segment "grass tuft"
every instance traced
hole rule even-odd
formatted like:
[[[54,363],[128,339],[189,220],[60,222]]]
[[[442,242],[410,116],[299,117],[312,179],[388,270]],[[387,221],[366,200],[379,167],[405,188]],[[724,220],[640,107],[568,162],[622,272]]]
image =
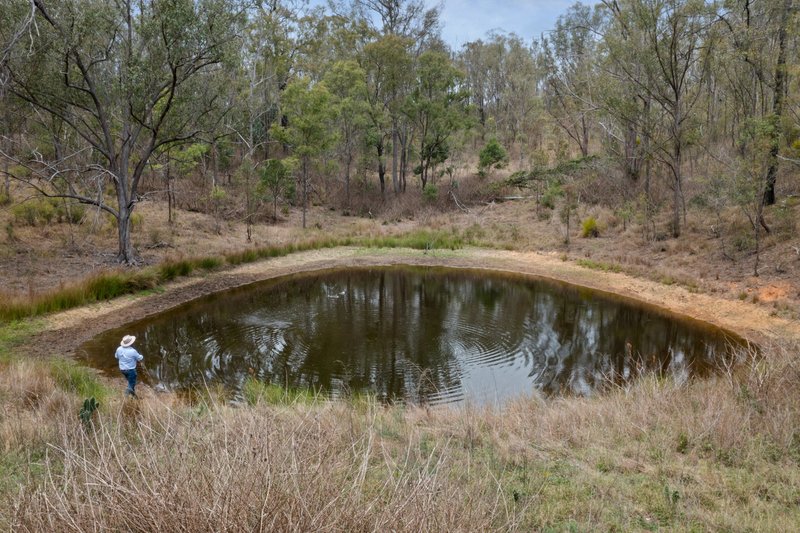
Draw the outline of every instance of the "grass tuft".
[[[617,264],[604,262],[596,261],[589,259],[579,259],[576,263],[580,266],[590,269],[595,270],[606,272],[613,272],[618,273],[623,271],[623,267]]]
[[[320,402],[319,396],[309,389],[288,389],[276,384],[266,383],[250,376],[245,381],[242,388],[242,392],[244,399],[248,405],[254,406],[263,403],[270,405],[289,405],[300,404],[311,405]]]
[[[215,270],[221,267],[225,263],[222,259],[218,257],[206,257],[198,260],[197,265],[200,269],[204,270],[209,271]]]
[[[383,236],[379,237],[365,238],[358,243],[364,247],[382,248],[408,248],[421,250],[444,249],[456,250],[464,247],[465,241],[463,237],[453,232],[439,231],[419,230],[407,234],[396,236]]]
[[[110,393],[109,389],[101,382],[97,374],[91,369],[68,360],[59,358],[55,358],[49,361],[49,366],[50,374],[56,385],[66,392],[74,394],[80,398],[87,398],[94,397],[99,401],[104,402],[107,397]]]
[[[190,260],[183,259],[181,260],[169,260],[162,263],[158,266],[159,277],[163,281],[171,281],[177,278],[190,275],[195,270],[195,263]]]
[[[15,347],[19,345],[29,336],[41,329],[41,323],[33,321],[14,321],[0,325],[0,363],[7,364],[11,362],[11,352]]]

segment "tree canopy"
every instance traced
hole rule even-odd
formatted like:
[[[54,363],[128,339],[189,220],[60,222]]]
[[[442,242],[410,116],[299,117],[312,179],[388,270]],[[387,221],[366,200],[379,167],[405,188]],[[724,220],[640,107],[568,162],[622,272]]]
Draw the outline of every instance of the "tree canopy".
[[[4,198],[11,197],[10,180],[17,179],[45,194],[94,206],[116,219],[120,261],[135,262],[129,219],[138,201],[160,192],[144,182],[154,170],[167,168],[170,203],[175,195],[168,162],[188,144],[204,146],[192,168],[173,165],[179,175],[200,172],[210,177],[205,197],[225,186],[222,177],[247,164],[247,175],[278,176],[269,160],[284,161],[295,179],[304,213],[310,197],[352,211],[356,186],[362,211],[370,212],[367,192],[378,189],[384,205],[410,190],[420,191],[443,175],[507,166],[532,175],[577,159],[600,157],[614,171],[602,201],[616,205],[636,203],[650,219],[659,210],[669,209],[669,234],[679,236],[686,221],[687,196],[725,193],[734,205],[743,187],[703,189],[713,179],[746,175],[762,207],[775,203],[781,196],[781,172],[795,172],[798,155],[798,22],[796,1],[605,0],[595,5],[576,3],[561,15],[552,31],[540,36],[521,36],[493,30],[486,37],[454,47],[441,39],[441,11],[418,0],[340,0],[316,8],[301,0],[155,0],[107,2],[92,0],[0,0],[0,88]],[[752,223],[770,231],[762,210],[757,210]]]

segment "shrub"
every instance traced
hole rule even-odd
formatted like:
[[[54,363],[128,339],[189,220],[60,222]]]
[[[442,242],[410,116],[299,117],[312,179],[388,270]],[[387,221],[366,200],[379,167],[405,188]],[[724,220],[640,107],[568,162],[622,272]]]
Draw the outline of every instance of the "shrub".
[[[623,229],[626,230],[631,221],[635,214],[634,204],[627,202],[624,205],[616,210],[615,213],[623,222]]]
[[[212,201],[218,202],[226,198],[227,193],[220,185],[215,185],[210,193],[210,197]]]
[[[438,188],[433,183],[429,183],[425,185],[423,191],[423,195],[427,201],[432,202],[436,200],[438,196]]]
[[[737,235],[733,238],[732,243],[735,249],[740,252],[747,251],[755,247],[755,241],[754,237],[750,233],[742,232]]]
[[[478,241],[486,236],[486,230],[479,224],[475,223],[465,229],[463,233],[464,239],[468,242],[473,243]]]
[[[9,174],[19,177],[28,177],[32,174],[29,168],[22,165],[12,165],[8,170]]]
[[[53,202],[42,202],[39,207],[39,211],[38,216],[44,223],[49,225],[52,222],[56,215],[56,210],[52,203]]]
[[[82,423],[86,426],[90,426],[94,413],[99,409],[100,403],[95,400],[97,399],[93,396],[84,400],[83,405],[79,412],[78,416]]]
[[[589,237],[599,237],[599,231],[596,219],[594,217],[590,217],[583,221],[582,226],[582,237],[586,238]]]
[[[162,241],[163,237],[160,229],[156,227],[152,227],[148,233],[148,241],[151,246],[156,247],[162,245]]]
[[[554,209],[556,199],[564,195],[561,185],[558,181],[554,180],[548,182],[547,187],[541,197],[540,202],[541,205],[549,209]]]
[[[78,224],[83,220],[86,210],[85,206],[78,204],[74,204],[59,202],[55,207],[56,213],[58,220],[72,224]]]
[[[500,144],[496,138],[491,138],[479,154],[479,173],[482,177],[486,175],[486,170],[493,168],[502,168],[508,162],[508,155],[505,149]]]
[[[795,214],[795,210],[792,206],[790,200],[792,199],[785,199],[775,207],[774,211],[776,222],[776,229],[787,238],[791,238],[797,233],[797,217]]]
[[[40,223],[50,223],[56,215],[55,209],[51,203],[42,199],[36,199],[20,203],[12,207],[11,212],[16,222],[26,225],[35,226]]]
[[[707,196],[703,194],[698,194],[691,197],[688,202],[689,206],[701,209],[705,209],[709,207],[709,202]]]

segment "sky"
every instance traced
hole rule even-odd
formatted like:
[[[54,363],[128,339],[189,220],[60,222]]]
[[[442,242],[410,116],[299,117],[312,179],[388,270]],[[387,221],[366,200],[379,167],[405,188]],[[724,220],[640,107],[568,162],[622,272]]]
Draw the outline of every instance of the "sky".
[[[423,0],[429,8],[443,3],[441,18],[443,39],[454,49],[459,49],[463,43],[483,38],[492,30],[514,33],[527,41],[533,38],[539,38],[542,33],[552,29],[558,16],[565,13],[577,0]],[[327,0],[310,0],[311,5],[325,5]]]
[[[532,38],[539,38],[542,33],[552,29],[559,15],[563,15],[576,0],[445,0],[441,18],[443,39],[453,48],[459,48],[463,43],[483,38],[492,30],[502,30],[515,33],[526,41]],[[425,0],[429,6],[435,6],[438,2],[431,0]]]

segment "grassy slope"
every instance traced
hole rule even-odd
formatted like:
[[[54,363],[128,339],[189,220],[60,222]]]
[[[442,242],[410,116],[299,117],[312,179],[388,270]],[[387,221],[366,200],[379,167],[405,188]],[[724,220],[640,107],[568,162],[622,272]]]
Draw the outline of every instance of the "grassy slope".
[[[207,252],[210,235],[190,226],[189,241],[198,241],[188,253],[216,254],[202,259],[177,259],[142,273],[123,276],[116,272],[29,299],[0,294],[0,513],[0,528],[57,531],[73,529],[209,530],[366,529],[429,530],[531,529],[550,530],[667,530],[792,531],[800,521],[800,346],[765,346],[763,361],[750,361],[741,372],[681,387],[655,378],[595,399],[564,399],[548,403],[526,398],[497,411],[382,408],[362,399],[347,403],[317,403],[301,393],[284,394],[252,384],[247,405],[236,409],[213,397],[193,407],[162,396],[124,403],[117,383],[111,388],[91,371],[58,358],[31,361],[17,348],[40,324],[6,320],[59,310],[157,285],[176,277],[293,251],[291,247],[274,246],[224,255],[227,246]],[[738,281],[750,268],[748,232],[731,223],[720,229],[712,212],[692,213],[683,239],[635,245],[639,230],[621,228],[617,215],[587,206],[577,220],[596,215],[604,225],[601,239],[574,239],[568,251],[561,243],[564,234],[555,211],[537,212],[531,202],[510,202],[502,211],[494,205],[472,207],[470,215],[420,216],[418,226],[438,228],[438,235],[500,248],[568,252],[589,268],[626,272],[664,283],[679,283],[692,290],[718,290],[713,279],[736,282],[734,291],[742,291],[750,281]],[[775,233],[769,237],[765,274],[779,280],[793,275],[797,259],[789,244],[795,244],[798,205],[782,214],[767,212]],[[355,234],[350,226],[340,231],[321,218],[319,246],[338,244]],[[386,246],[399,241],[358,220],[363,245]],[[102,403],[91,427],[84,427],[76,416],[83,399],[94,394]],[[6,244],[15,230],[22,249],[42,242],[43,230],[8,227]],[[730,254],[741,248],[737,263],[720,260],[721,239],[708,236],[721,230]],[[436,246],[432,235],[422,232],[399,245],[423,247]],[[406,215],[400,210],[383,216],[387,229]],[[46,263],[53,252],[47,247],[29,261]],[[152,229],[150,245],[171,236],[163,227],[158,238]],[[16,246],[10,246],[8,265],[19,261]]]
[[[787,531],[800,522],[800,398],[794,393],[800,384],[797,346],[769,346],[764,360],[748,362],[742,372],[680,387],[668,380],[646,379],[634,387],[593,399],[519,400],[502,411],[463,409],[383,408],[363,398],[347,403],[325,403],[301,394],[283,395],[252,385],[248,406],[234,408],[211,396],[197,405],[185,405],[170,397],[150,397],[139,402],[124,401],[87,370],[59,359],[30,361],[9,351],[39,326],[15,323],[0,330],[0,433],[2,437],[0,527],[39,530],[103,527],[117,529],[133,524],[145,530],[335,529],[468,530],[495,528],[531,530],[676,530]],[[81,402],[87,395],[99,396],[102,406],[91,427],[84,427],[76,416]]]
[[[92,303],[156,288],[170,281],[199,272],[208,272],[227,266],[235,266],[268,258],[284,256],[294,252],[353,245],[371,248],[396,248],[400,247],[424,250],[431,249],[455,249],[463,247],[465,240],[457,231],[438,231],[418,230],[398,236],[312,239],[290,244],[252,248],[219,256],[209,256],[166,260],[155,266],[134,270],[112,270],[100,272],[87,278],[59,288],[32,295],[5,294],[0,291],[0,323],[66,310]]]
[[[153,287],[178,277],[307,249],[349,244],[453,249],[467,243],[507,243],[489,228],[447,226],[392,236],[342,236],[199,258],[175,259],[141,270],[110,272],[38,296],[0,299],[0,526],[4,529],[58,530],[99,527],[121,529],[134,524],[144,530],[336,529],[461,530],[491,529],[592,530],[678,530],[785,531],[800,523],[800,399],[795,392],[800,385],[800,351],[796,345],[767,346],[762,362],[751,361],[740,373],[682,386],[653,378],[596,399],[520,400],[499,411],[380,407],[363,398],[345,403],[325,403],[298,392],[286,393],[251,382],[246,405],[236,409],[214,394],[198,405],[186,405],[171,397],[151,396],[138,403],[127,402],[91,371],[61,359],[27,360],[21,351],[25,338],[43,326],[36,322],[7,320],[64,309]],[[102,403],[91,427],[84,427],[77,415],[84,398],[95,395]],[[617,271],[632,266],[581,258],[586,268]]]

